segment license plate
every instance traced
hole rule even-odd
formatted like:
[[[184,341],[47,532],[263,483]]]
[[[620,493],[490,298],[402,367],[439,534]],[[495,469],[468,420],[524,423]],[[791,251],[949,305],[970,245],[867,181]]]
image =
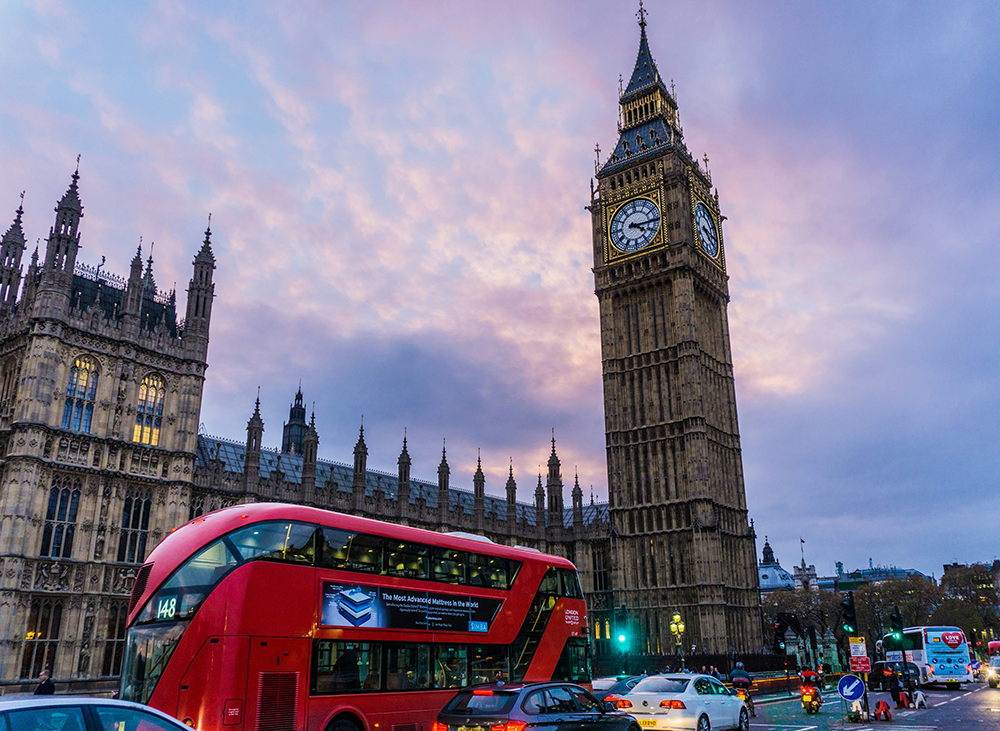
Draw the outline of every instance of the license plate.
[[[657,725],[657,721],[654,719],[639,719],[639,723],[641,727],[655,728]]]
[[[456,731],[485,731],[483,727],[477,726],[460,726],[456,727]]]
[[[803,697],[803,701],[806,702],[811,702],[812,700],[812,696],[810,695],[804,695]]]

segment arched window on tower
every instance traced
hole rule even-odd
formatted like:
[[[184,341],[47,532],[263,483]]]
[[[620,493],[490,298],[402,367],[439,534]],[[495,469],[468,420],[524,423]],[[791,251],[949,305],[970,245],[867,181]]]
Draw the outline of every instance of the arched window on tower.
[[[61,481],[57,476],[53,481],[50,491],[45,523],[44,524],[40,556],[56,558],[70,558],[81,492],[81,485],[79,479],[71,484],[70,479],[66,478]]]
[[[98,377],[97,367],[95,362],[87,356],[81,356],[76,359],[71,371],[66,393],[66,398],[62,422],[62,428],[89,434],[93,413]]]
[[[148,375],[143,380],[140,386],[139,395],[136,411],[136,422],[133,435],[133,442],[157,446],[159,441],[165,389],[163,380],[158,375]]]

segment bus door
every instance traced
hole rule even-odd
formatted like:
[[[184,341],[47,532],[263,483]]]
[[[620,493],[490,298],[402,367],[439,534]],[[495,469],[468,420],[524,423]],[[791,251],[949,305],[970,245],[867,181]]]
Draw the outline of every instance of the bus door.
[[[206,640],[182,678],[178,696],[177,718],[198,728],[215,728],[221,725],[232,727],[226,731],[240,731],[244,722],[244,706],[247,676],[245,671],[248,661],[250,639],[246,637],[211,637]]]
[[[246,699],[243,711],[247,731],[266,729],[270,731],[296,731],[305,727],[305,706],[308,690],[309,640],[300,638],[253,637],[250,641]]]

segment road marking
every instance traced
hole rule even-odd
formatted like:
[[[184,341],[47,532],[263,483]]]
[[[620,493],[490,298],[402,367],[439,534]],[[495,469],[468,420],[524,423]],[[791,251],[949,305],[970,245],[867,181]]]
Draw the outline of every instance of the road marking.
[[[949,702],[950,701],[942,701],[944,702],[934,704],[934,707],[938,707],[943,705]]]

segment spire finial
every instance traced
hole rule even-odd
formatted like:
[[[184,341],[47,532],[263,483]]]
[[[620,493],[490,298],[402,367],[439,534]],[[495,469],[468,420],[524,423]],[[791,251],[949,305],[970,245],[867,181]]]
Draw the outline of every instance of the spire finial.
[[[643,8],[643,0],[639,0],[639,9],[636,15],[639,20],[639,24],[644,32],[646,24],[645,16],[647,11]]]
[[[21,192],[20,197],[20,203],[19,207],[17,211],[17,220],[20,221],[23,210],[23,204],[26,190]]]
[[[446,454],[446,438],[443,438],[443,442],[442,455],[443,459],[445,458]]]
[[[403,446],[405,452],[407,445],[407,427],[404,426],[404,441]]]
[[[81,157],[79,153],[77,157],[77,162],[76,166],[75,175],[78,176],[79,172],[79,168]]]
[[[512,457],[511,455],[510,460],[509,474],[511,477],[513,476]]]

